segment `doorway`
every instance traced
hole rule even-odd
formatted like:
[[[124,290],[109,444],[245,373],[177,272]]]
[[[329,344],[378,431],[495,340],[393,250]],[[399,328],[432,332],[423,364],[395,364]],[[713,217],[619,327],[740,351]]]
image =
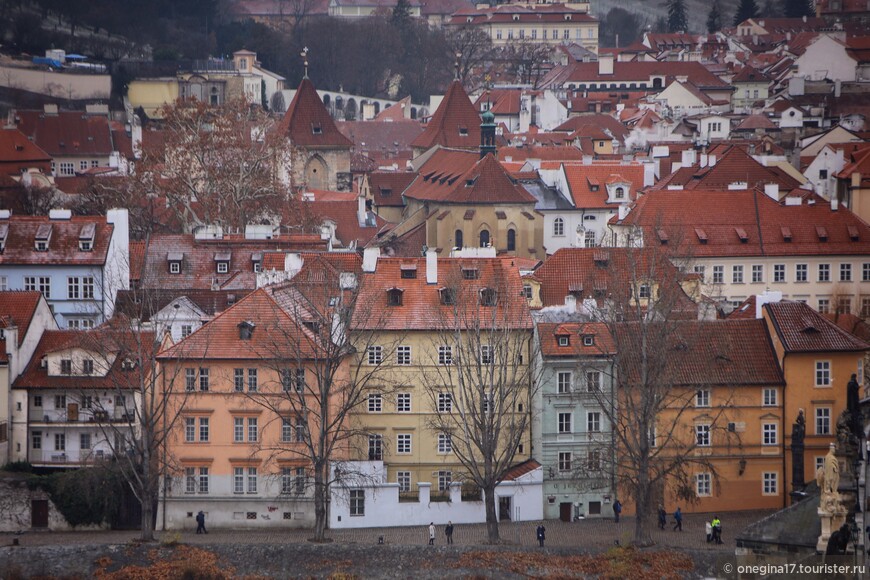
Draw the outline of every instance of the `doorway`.
[[[48,528],[48,517],[49,513],[48,504],[48,500],[31,500],[31,528]]]
[[[499,521],[508,521],[512,520],[511,514],[512,514],[512,496],[499,496]]]
[[[560,520],[564,522],[571,522],[572,510],[572,502],[561,502],[559,505]]]

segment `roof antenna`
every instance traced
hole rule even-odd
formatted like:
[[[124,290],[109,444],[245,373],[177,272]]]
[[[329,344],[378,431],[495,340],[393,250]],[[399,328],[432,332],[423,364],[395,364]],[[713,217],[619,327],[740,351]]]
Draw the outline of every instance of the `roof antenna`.
[[[308,70],[309,64],[308,59],[308,55],[309,49],[306,45],[300,54],[303,57],[304,73],[303,79],[309,79]]]

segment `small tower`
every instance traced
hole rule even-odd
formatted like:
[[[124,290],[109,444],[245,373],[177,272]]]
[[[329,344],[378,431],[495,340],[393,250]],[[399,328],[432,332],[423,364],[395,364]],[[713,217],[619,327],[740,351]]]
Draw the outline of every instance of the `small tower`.
[[[491,153],[496,156],[496,130],[495,117],[491,110],[487,109],[482,115],[480,153],[480,157],[484,158],[487,154]]]

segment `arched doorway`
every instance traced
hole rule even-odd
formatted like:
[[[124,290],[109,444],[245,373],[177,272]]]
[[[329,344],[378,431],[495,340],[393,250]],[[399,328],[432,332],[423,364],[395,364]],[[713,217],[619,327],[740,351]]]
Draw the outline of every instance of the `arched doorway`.
[[[328,167],[325,161],[320,156],[316,155],[309,159],[305,167],[305,182],[310,189],[328,189]]]
[[[481,230],[479,238],[480,242],[480,247],[488,247],[490,244],[490,232],[486,229]]]

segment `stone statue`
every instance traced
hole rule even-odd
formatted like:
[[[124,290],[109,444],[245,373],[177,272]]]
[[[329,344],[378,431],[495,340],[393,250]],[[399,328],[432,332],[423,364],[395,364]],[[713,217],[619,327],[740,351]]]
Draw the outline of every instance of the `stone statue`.
[[[840,478],[840,473],[839,462],[835,454],[835,444],[831,443],[829,451],[824,460],[824,465],[818,469],[816,476],[816,480],[819,486],[821,496],[820,499],[820,509],[824,510],[831,513],[839,508],[840,500],[838,489]]]
[[[803,444],[806,430],[806,422],[804,413],[804,409],[800,408],[795,423],[793,424],[792,439],[792,445]]]
[[[801,491],[805,488],[804,471],[804,439],[806,430],[804,410],[800,408],[798,415],[793,427],[791,438],[792,464],[793,469],[792,478],[792,482],[794,491]]]
[[[860,407],[860,387],[858,383],[856,374],[852,374],[850,380],[847,385],[847,408],[849,415],[849,423],[852,433],[857,439],[860,447],[860,443],[864,438],[864,425],[863,416]]]
[[[825,552],[826,555],[845,555],[851,536],[849,525],[844,523],[837,531],[833,532],[829,539]]]

